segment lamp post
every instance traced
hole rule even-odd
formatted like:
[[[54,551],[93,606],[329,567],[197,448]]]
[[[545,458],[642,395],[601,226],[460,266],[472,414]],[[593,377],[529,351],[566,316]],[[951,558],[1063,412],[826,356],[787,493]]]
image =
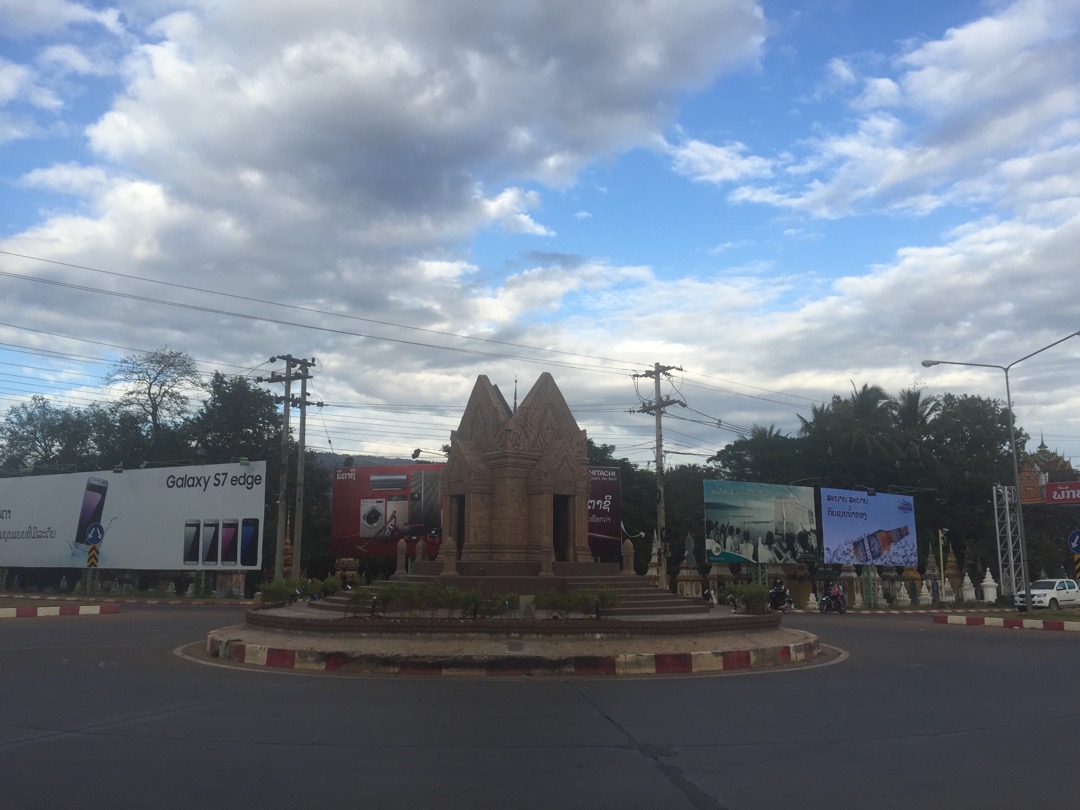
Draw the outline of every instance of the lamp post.
[[[1026,611],[1030,613],[1032,608],[1027,560],[1027,548],[1021,499],[1021,483],[1009,378],[1009,371],[1014,366],[1073,337],[1080,335],[1080,330],[1022,357],[1006,366],[993,364],[939,360],[923,360],[921,365],[927,368],[941,364],[1002,369],[1005,377],[1009,431],[1017,504],[1017,526],[1019,539],[1021,571],[1021,583],[1024,590]]]

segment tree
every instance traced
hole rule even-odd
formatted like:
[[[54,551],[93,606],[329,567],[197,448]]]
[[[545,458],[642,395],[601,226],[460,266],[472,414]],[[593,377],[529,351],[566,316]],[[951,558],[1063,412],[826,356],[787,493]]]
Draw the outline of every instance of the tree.
[[[149,423],[151,440],[156,440],[165,426],[182,418],[187,413],[188,397],[186,391],[200,386],[201,378],[191,357],[183,352],[166,348],[139,355],[131,355],[120,359],[106,377],[106,383],[124,385],[123,401],[142,414]]]
[[[84,409],[90,426],[92,441],[87,462],[92,469],[105,469],[119,464],[127,468],[133,468],[145,461],[166,460],[154,457],[148,427],[141,415],[133,411],[121,402],[95,403]]]
[[[968,546],[980,561],[997,561],[993,487],[997,484],[1011,485],[1013,481],[1008,413],[1001,401],[980,397],[945,393],[940,399],[941,407],[931,423],[928,438],[937,449],[940,466],[931,479],[935,497],[922,508],[919,523],[929,529],[948,528],[953,549]],[[1022,430],[1017,430],[1018,447],[1027,439]]]
[[[723,448],[706,461],[710,464],[715,464],[721,479],[761,483],[785,483],[804,476],[800,455],[797,451],[797,440],[786,436],[772,425],[767,428],[755,424],[747,437],[739,439]]]
[[[924,459],[930,435],[930,423],[940,411],[942,403],[935,397],[924,397],[922,389],[903,389],[898,396],[891,401],[890,408],[895,430],[898,434],[899,450],[904,457],[911,459]]]
[[[34,395],[29,402],[11,406],[0,429],[0,452],[2,456],[2,465],[5,470],[16,470],[30,467],[47,468],[54,472],[61,466],[77,466],[82,462],[90,446],[91,432],[84,414],[75,408],[60,407],[43,395]]]
[[[280,439],[281,418],[273,394],[252,384],[248,379],[238,376],[230,377],[216,371],[206,386],[208,396],[199,409],[184,425],[191,444],[201,449],[205,463],[227,463],[242,457],[253,459],[269,459]]]

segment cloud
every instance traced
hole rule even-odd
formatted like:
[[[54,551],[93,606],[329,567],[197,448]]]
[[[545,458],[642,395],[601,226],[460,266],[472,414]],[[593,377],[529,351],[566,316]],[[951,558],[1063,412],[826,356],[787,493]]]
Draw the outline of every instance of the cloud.
[[[0,35],[10,38],[30,36],[57,32],[70,26],[93,24],[115,34],[120,32],[119,11],[113,7],[98,11],[87,5],[59,0],[4,0],[0,5]]]
[[[1002,164],[1030,159],[1074,143],[1080,118],[1080,5],[1020,0],[997,13],[949,30],[941,39],[919,43],[894,56],[895,75],[859,78],[850,62],[834,58],[825,65],[831,87],[861,87],[850,103],[857,120],[846,132],[826,124],[825,132],[796,145],[791,159],[781,167],[775,165],[767,185],[745,183],[733,193],[731,200],[777,206],[828,219],[868,210],[924,214],[944,206],[999,200],[1011,204],[1025,200],[1024,186],[999,170]],[[1028,174],[1023,183],[1054,182]]]
[[[757,156],[744,156],[747,148],[744,144],[734,143],[718,146],[692,139],[668,149],[673,159],[673,166],[676,172],[697,182],[705,182],[719,184],[755,177],[769,177],[772,173],[771,161]]]

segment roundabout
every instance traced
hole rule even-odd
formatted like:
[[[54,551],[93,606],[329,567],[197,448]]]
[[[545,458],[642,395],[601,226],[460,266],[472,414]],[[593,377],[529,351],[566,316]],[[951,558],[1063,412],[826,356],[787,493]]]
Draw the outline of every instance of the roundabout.
[[[824,653],[815,634],[781,627],[779,614],[759,616],[725,613],[720,607],[704,615],[646,616],[605,619],[481,620],[403,617],[375,618],[347,617],[305,604],[247,612],[245,623],[213,630],[207,634],[205,651],[209,657],[247,666],[360,674],[436,676],[625,676],[698,674],[807,666]]]

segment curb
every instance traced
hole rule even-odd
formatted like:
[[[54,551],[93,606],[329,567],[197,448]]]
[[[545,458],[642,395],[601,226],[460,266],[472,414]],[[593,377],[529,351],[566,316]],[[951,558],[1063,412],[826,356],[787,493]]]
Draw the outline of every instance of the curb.
[[[662,675],[712,673],[772,667],[812,660],[819,652],[817,640],[802,643],[755,649],[669,653],[627,654],[608,656],[569,656],[561,658],[545,658],[537,656],[386,656],[315,650],[294,650],[247,643],[213,634],[207,636],[206,651],[211,657],[248,665],[313,672],[333,672],[347,668],[361,674],[439,676],[591,676]]]
[[[0,619],[9,618],[24,618],[62,616],[73,616],[115,614],[119,613],[119,606],[115,604],[103,604],[99,605],[70,605],[27,607],[14,607],[0,608]]]
[[[34,594],[0,593],[0,597],[11,599],[19,599],[57,602],[61,601],[65,602],[94,603],[113,605],[133,604],[144,605],[198,606],[227,606],[248,607],[255,606],[261,603],[254,600],[240,599],[187,599],[181,600],[173,599],[127,598],[101,596],[70,596],[46,594]]]
[[[936,615],[932,618],[935,624],[943,624],[969,626],[1001,627],[1008,629],[1042,630],[1053,631],[1080,632],[1080,621],[1049,620],[991,617],[956,615]]]

